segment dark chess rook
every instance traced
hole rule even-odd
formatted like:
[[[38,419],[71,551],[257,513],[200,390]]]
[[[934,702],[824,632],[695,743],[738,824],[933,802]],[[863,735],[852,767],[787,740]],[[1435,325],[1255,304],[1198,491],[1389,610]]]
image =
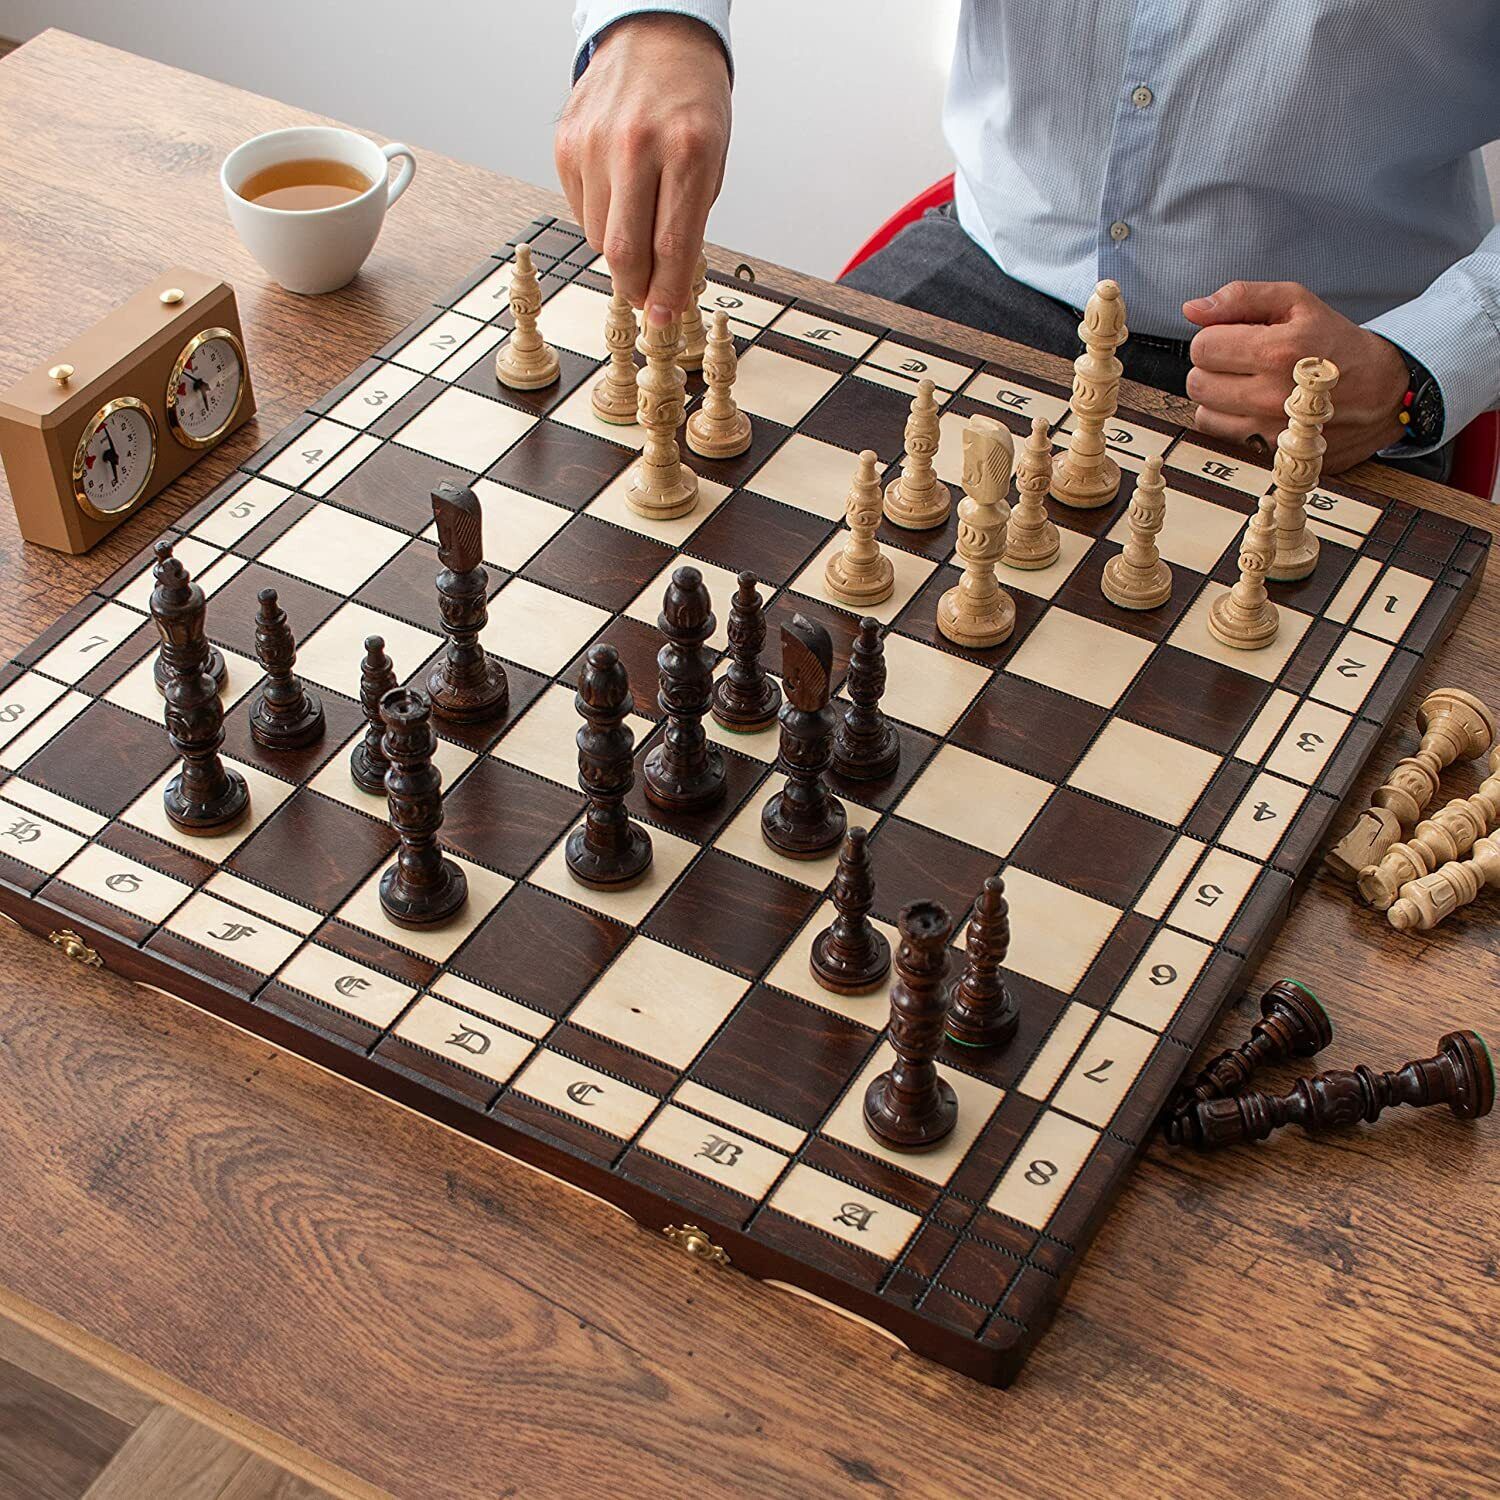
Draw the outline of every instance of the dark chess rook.
[[[711,270],[697,300],[715,330],[699,371],[658,347],[644,407],[630,405],[633,333],[577,228],[545,221],[526,228],[517,348],[508,244],[358,367],[144,551],[16,656],[0,682],[0,909],[42,936],[67,929],[113,970],[180,996],[667,1230],[883,1328],[917,1352],[991,1383],[1014,1378],[1201,1044],[1269,944],[1366,762],[1475,590],[1488,536],[1339,480],[1308,494],[1319,555],[1305,578],[1266,584],[1278,632],[1260,651],[1226,647],[1208,627],[1212,602],[1240,577],[1239,539],[1274,475],[1251,456],[1127,407],[1089,422],[1107,448],[1114,498],[1087,509],[1042,498],[1076,428],[1068,388],[986,361],[976,340],[946,348]],[[1173,585],[1164,604],[1125,609],[1103,594],[1105,565],[1147,549],[1131,505],[1145,470],[1148,492],[1170,487],[1158,545]],[[1015,616],[999,645],[975,644],[1004,500],[1036,566],[993,565]],[[256,736],[252,705],[300,706],[322,706],[322,736]],[[885,598],[844,608],[827,591],[829,577],[879,579]],[[1029,499],[1004,491],[1008,434]],[[965,430],[977,432],[970,498],[963,495]],[[953,931],[911,916],[942,907]],[[961,509],[974,529],[955,563]]]

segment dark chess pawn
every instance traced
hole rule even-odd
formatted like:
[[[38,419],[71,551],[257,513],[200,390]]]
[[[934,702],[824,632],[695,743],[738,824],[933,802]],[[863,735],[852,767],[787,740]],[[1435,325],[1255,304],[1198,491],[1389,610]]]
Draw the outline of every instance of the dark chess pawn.
[[[704,645],[716,626],[710,599],[699,569],[687,564],[674,570],[657,623],[667,642],[658,652],[659,682],[658,704],[667,718],[661,739],[645,758],[643,777],[646,796],[652,804],[667,811],[690,812],[709,807],[725,795],[725,769],[721,752],[707,740],[702,721],[711,704],[713,655]]]
[[[477,722],[503,715],[508,703],[508,681],[503,665],[482,648],[477,639],[487,620],[487,572],[482,565],[482,517],[479,499],[472,490],[443,481],[430,493],[438,535],[438,557],[442,567],[436,578],[442,629],[448,641],[442,657],[426,683],[434,715],[455,722]]]
[[[783,699],[779,684],[761,667],[760,658],[766,639],[765,615],[755,573],[746,570],[738,575],[738,586],[730,605],[727,625],[729,665],[714,687],[711,712],[716,721],[730,731],[746,733],[762,730],[775,722]]]
[[[260,590],[256,632],[256,655],[266,671],[266,684],[253,700],[249,711],[251,736],[257,744],[268,750],[296,749],[311,745],[323,735],[325,726],[324,711],[320,696],[305,686],[294,670],[296,658],[295,640],[284,611],[279,607],[277,591],[270,587]]]
[[[965,963],[960,977],[953,987],[946,1026],[948,1039],[969,1048],[997,1048],[1008,1044],[1016,1034],[1020,1019],[1019,1009],[1007,989],[1000,971],[1008,952],[1010,932],[1003,880],[998,875],[987,878],[967,930]]]
[[[149,609],[161,639],[161,659],[166,663],[165,723],[172,746],[182,759],[181,768],[163,790],[164,811],[173,825],[190,834],[208,835],[224,831],[239,823],[249,811],[249,789],[242,775],[224,765],[219,753],[223,740],[223,708],[213,679],[206,670],[205,597],[200,586],[190,581],[183,565],[171,555],[171,543],[163,539],[156,544],[155,583]]]
[[[1262,1140],[1287,1123],[1297,1123],[1310,1133],[1373,1121],[1387,1108],[1403,1104],[1421,1108],[1445,1102],[1459,1119],[1476,1119],[1491,1113],[1495,1099],[1494,1067],[1485,1041],[1474,1031],[1451,1031],[1440,1039],[1437,1055],[1409,1062],[1396,1071],[1380,1073],[1362,1065],[1351,1071],[1335,1070],[1300,1080],[1281,1097],[1253,1091],[1203,1102],[1169,1120],[1166,1135],[1175,1144],[1188,1144],[1202,1150]]]
[[[831,893],[837,915],[832,923],[814,939],[810,957],[811,974],[821,987],[838,994],[859,995],[881,987],[891,967],[890,943],[869,921],[874,897],[874,884],[865,828],[851,828],[845,837]]]
[[[845,689],[851,702],[834,732],[833,767],[837,774],[849,780],[877,780],[893,774],[899,762],[900,742],[896,731],[879,707],[887,679],[880,623],[872,618],[863,618],[852,649]]]
[[[875,1138],[894,1150],[921,1150],[934,1146],[953,1131],[957,1117],[957,1098],[951,1086],[937,1074],[935,1059],[943,1041],[947,1001],[947,946],[953,924],[948,912],[937,902],[923,901],[904,907],[898,919],[900,942],[896,958],[888,1037],[897,1057],[893,1066],[870,1082],[864,1100],[864,1122]]]
[[[203,646],[207,653],[207,661],[205,669],[214,681],[216,691],[222,693],[227,682],[227,668],[222,653],[204,638]],[[164,652],[158,652],[153,668],[153,679],[159,692],[165,693],[168,671],[167,659]],[[171,554],[173,544],[165,539],[159,539],[153,550],[158,561]]]
[[[843,837],[847,820],[842,803],[828,791],[826,775],[832,760],[834,713],[829,704],[832,668],[832,642],[826,629],[798,614],[781,628],[783,675],[786,699],[780,711],[779,769],[786,775],[786,785],[765,803],[761,817],[762,835],[768,845],[792,859],[814,859],[837,846]]]
[[[1167,1108],[1170,1115],[1181,1114],[1208,1100],[1234,1094],[1244,1089],[1257,1069],[1292,1058],[1309,1059],[1332,1041],[1332,1024],[1324,1008],[1311,991],[1294,980],[1284,979],[1269,987],[1260,1000],[1261,1018],[1252,1025],[1249,1038],[1238,1046],[1221,1052],[1188,1083],[1180,1087]]]
[[[580,787],[590,800],[584,822],[570,834],[564,850],[568,872],[583,885],[596,889],[623,889],[640,881],[651,867],[653,852],[649,832],[628,817],[624,800],[634,782],[634,734],[625,722],[632,703],[626,670],[612,644],[597,644],[588,650],[574,703],[586,722],[577,733]]]
[[[432,760],[436,742],[430,724],[431,710],[424,693],[397,687],[383,698],[380,709],[386,729],[383,750],[390,764],[385,780],[391,823],[400,840],[396,861],[383,873],[379,887],[380,904],[391,921],[405,928],[433,927],[453,917],[467,900],[467,879],[461,868],[441,852],[436,837],[443,820],[440,773]]]
[[[397,686],[397,677],[382,636],[373,635],[365,639],[365,654],[361,662],[360,701],[367,725],[365,734],[350,754],[350,771],[357,786],[370,793],[383,794],[385,790],[385,775],[389,766],[383,747],[385,728],[381,712],[382,698]]]

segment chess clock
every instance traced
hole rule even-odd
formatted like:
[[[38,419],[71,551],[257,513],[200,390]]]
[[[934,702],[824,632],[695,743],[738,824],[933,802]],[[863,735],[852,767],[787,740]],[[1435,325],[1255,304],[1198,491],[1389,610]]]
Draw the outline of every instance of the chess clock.
[[[254,414],[254,400],[233,289],[227,283],[178,267],[143,289],[0,397],[0,449],[21,532],[27,540],[70,553],[86,552]]]

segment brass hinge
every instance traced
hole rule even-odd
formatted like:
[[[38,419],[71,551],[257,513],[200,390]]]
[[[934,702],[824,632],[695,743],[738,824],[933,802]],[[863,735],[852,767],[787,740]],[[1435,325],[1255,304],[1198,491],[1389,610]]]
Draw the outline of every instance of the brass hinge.
[[[711,1241],[705,1232],[695,1225],[687,1224],[682,1226],[666,1226],[662,1231],[667,1238],[693,1258],[726,1269],[731,1263],[726,1252]]]
[[[97,951],[85,943],[79,935],[68,929],[62,929],[49,933],[49,942],[60,949],[70,959],[92,967],[104,968],[104,963]]]

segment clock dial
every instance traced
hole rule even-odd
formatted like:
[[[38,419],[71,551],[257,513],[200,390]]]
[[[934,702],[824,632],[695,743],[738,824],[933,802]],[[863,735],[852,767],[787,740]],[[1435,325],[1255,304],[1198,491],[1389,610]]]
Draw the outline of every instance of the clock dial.
[[[146,405],[136,397],[122,397],[108,403],[86,424],[75,459],[73,473],[75,496],[84,510],[97,518],[114,517],[131,508],[143,497],[156,462],[157,431],[155,421]]]
[[[225,432],[239,408],[244,386],[244,355],[238,339],[226,328],[209,328],[195,335],[185,346],[174,367],[166,394],[166,408],[173,436],[188,447],[208,447]]]

